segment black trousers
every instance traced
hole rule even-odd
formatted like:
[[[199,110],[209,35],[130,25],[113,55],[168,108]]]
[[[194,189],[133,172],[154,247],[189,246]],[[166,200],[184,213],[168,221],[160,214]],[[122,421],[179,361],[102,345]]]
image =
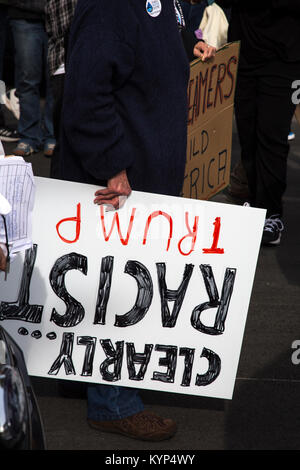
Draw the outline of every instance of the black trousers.
[[[235,113],[238,132],[241,148],[241,159],[247,175],[250,197],[250,203],[255,207],[267,209],[267,216],[278,214],[282,216],[283,209],[282,204],[282,199],[286,186],[287,160],[289,151],[288,136],[293,115],[295,111],[295,106],[292,102],[292,82],[300,78],[300,63],[288,64],[278,61],[274,61],[263,66],[251,67],[240,67],[238,74],[235,101]]]
[[[58,75],[53,75],[51,78],[52,87],[54,99],[53,108],[53,117],[54,135],[56,139],[56,146],[53,154],[51,158],[50,173],[50,178],[61,179],[60,170],[60,136],[61,116],[63,99],[65,74],[60,74]]]

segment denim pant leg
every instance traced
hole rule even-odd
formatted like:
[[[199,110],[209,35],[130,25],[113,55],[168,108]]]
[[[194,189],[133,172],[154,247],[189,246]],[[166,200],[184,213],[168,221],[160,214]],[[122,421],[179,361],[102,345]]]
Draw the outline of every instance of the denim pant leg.
[[[43,76],[44,66],[44,57],[45,43],[47,36],[44,27],[43,22],[34,22],[16,19],[10,21],[14,40],[15,50],[15,74],[17,91],[20,103],[20,117],[18,125],[18,129],[20,136],[20,140],[29,144],[36,150],[40,149],[43,143],[43,131],[41,119],[40,92],[40,88]]]
[[[125,418],[130,416],[143,410],[144,406],[137,389],[108,385],[90,384],[87,389],[88,419],[95,421],[107,421]]]
[[[54,133],[53,113],[54,107],[54,96],[52,83],[49,70],[47,58],[48,52],[48,37],[45,33],[44,48],[43,52],[44,56],[44,66],[45,88],[45,102],[43,122],[43,143],[56,143],[56,139]]]
[[[42,128],[43,136],[43,144],[48,143],[57,143],[54,135],[53,114],[53,110],[54,102],[52,86],[51,82],[49,77],[47,75],[46,82],[46,92],[45,103],[43,123],[43,130]]]

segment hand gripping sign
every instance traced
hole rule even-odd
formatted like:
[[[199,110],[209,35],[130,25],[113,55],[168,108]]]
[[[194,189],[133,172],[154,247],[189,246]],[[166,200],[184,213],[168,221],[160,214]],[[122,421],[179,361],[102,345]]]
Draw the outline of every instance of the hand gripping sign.
[[[23,349],[30,375],[133,387],[188,394],[227,398],[232,396],[265,215],[264,210],[196,200],[133,192],[122,209],[117,212],[106,212],[104,208],[93,205],[94,186],[40,178],[36,178],[36,200],[33,218],[33,248],[14,262],[6,284],[0,281],[0,320]]]

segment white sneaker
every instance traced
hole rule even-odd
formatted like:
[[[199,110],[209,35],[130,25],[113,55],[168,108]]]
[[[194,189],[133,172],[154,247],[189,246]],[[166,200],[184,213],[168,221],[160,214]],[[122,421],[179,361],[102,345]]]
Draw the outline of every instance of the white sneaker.
[[[288,135],[288,140],[291,141],[289,140],[294,140],[295,138],[295,133],[294,132],[290,132]]]
[[[19,100],[17,96],[16,95],[16,89],[11,89],[10,91],[6,93],[6,100],[4,104],[5,104],[7,108],[11,111],[17,120],[19,120],[20,116],[20,109]]]
[[[281,236],[281,232],[283,231],[284,227],[283,223],[279,215],[273,215],[268,218],[266,218],[263,232],[262,243],[264,245],[275,246],[280,244]]]

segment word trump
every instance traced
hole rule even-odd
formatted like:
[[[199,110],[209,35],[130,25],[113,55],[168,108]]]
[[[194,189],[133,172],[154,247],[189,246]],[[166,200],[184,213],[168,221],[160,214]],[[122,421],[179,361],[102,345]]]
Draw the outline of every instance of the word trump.
[[[75,243],[80,239],[81,223],[81,204],[78,202],[76,216],[62,219],[56,224],[56,230],[59,237],[62,241],[69,244]],[[126,236],[122,234],[118,212],[114,213],[114,215],[109,232],[106,226],[103,206],[100,206],[100,215],[102,231],[105,242],[109,241],[115,226],[116,225],[119,238],[123,246],[128,245],[134,225],[134,223],[136,212],[136,208],[133,208],[131,214],[128,224]],[[187,231],[187,234],[180,238],[177,245],[179,253],[184,256],[189,256],[194,249],[198,234],[199,220],[199,216],[195,216],[192,230],[189,221],[189,213],[185,211],[185,223]],[[162,217],[167,221],[169,228],[169,233],[166,247],[166,251],[168,251],[172,240],[174,236],[174,225],[172,216],[165,212],[160,210],[156,210],[149,214],[145,222],[144,232],[142,238],[142,244],[146,246],[149,229],[154,218]],[[218,247],[221,225],[221,218],[216,216],[214,223],[214,228],[211,248],[203,248],[202,251],[205,254],[224,254],[224,249]],[[60,231],[61,225],[68,222],[75,222],[76,226],[75,231],[75,235],[73,239],[68,239],[62,235]],[[183,251],[182,244],[187,239],[191,239],[191,246],[189,251]]]

